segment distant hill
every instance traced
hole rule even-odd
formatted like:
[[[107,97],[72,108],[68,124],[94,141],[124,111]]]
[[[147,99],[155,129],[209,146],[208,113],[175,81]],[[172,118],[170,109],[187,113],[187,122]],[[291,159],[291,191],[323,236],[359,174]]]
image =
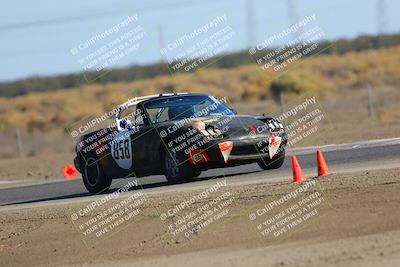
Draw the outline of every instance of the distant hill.
[[[225,97],[234,103],[249,103],[253,100],[261,100],[272,99],[277,90],[283,90],[288,99],[291,94],[310,93],[315,96],[328,101],[332,92],[344,97],[351,96],[353,91],[364,88],[369,84],[375,88],[398,88],[400,84],[400,45],[389,48],[374,49],[358,52],[349,52],[341,55],[337,54],[323,55],[301,59],[293,66],[282,72],[276,72],[272,69],[263,70],[254,63],[227,69],[214,69],[204,68],[192,73],[179,73],[175,75],[163,75],[151,78],[127,82],[110,82],[106,84],[87,84],[67,90],[62,90],[29,94],[12,98],[0,97],[0,129],[16,127],[46,131],[53,129],[63,129],[85,118],[99,115],[132,97],[165,92],[190,92],[207,93],[220,97]],[[387,114],[388,119],[400,115],[400,110],[395,110],[393,114]]]
[[[76,74],[62,75],[47,77],[34,77],[7,83],[0,83],[0,97],[12,97],[19,96],[34,92],[45,92],[59,90],[66,90],[83,86],[88,83],[81,72]],[[319,45],[329,47],[322,52],[324,54],[342,54],[353,51],[362,51],[371,49],[375,49],[400,45],[400,34],[394,34],[390,35],[370,36],[362,36],[350,40],[342,39],[331,42],[324,42]],[[114,69],[102,77],[95,80],[95,84],[102,84],[118,82],[129,82],[147,78],[152,78],[157,76],[169,74],[165,64],[160,63],[143,66],[137,66],[137,65],[122,69]],[[212,68],[232,68],[252,63],[247,51],[243,51],[235,53],[228,54],[218,60],[212,64]],[[89,81],[98,74],[93,72],[89,72],[84,74]]]

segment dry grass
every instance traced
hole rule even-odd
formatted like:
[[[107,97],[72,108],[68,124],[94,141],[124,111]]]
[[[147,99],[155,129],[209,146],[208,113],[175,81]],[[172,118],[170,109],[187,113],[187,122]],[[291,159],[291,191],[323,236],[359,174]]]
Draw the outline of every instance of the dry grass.
[[[374,50],[362,52],[353,52],[343,55],[323,55],[302,60],[281,75],[271,70],[263,72],[257,65],[248,65],[230,69],[201,69],[193,73],[164,76],[127,83],[91,84],[75,89],[43,93],[36,93],[9,99],[0,98],[0,157],[16,157],[15,140],[15,127],[22,129],[24,144],[24,154],[28,156],[73,150],[74,142],[63,130],[83,118],[99,114],[131,97],[162,92],[192,92],[207,93],[221,97],[226,96],[240,113],[278,113],[280,108],[272,99],[271,84],[287,83],[301,93],[306,92],[318,96],[324,108],[335,123],[351,124],[363,122],[367,126],[374,123],[392,125],[400,120],[400,111],[399,107],[400,93],[398,89],[400,82],[398,71],[400,67],[400,46],[387,49]],[[370,121],[367,107],[368,99],[366,87],[367,82],[372,86],[376,116],[374,120]],[[289,93],[286,98],[290,98]]]
[[[247,65],[232,69],[201,69],[194,73],[159,77],[127,83],[114,83],[105,85],[91,84],[76,89],[45,93],[36,93],[10,99],[0,99],[0,128],[14,126],[44,130],[64,127],[90,115],[99,113],[111,103],[121,101],[133,96],[157,93],[168,91],[180,92],[184,91],[206,93],[210,93],[217,96],[226,96],[233,102],[265,99],[271,97],[271,83],[276,83],[282,80],[289,80],[301,92],[308,91],[326,98],[327,92],[330,88],[352,90],[365,86],[368,81],[374,88],[388,85],[395,86],[400,85],[400,77],[398,73],[400,66],[400,46],[387,49],[375,50],[358,53],[352,52],[342,56],[334,55],[319,56],[302,60],[279,77],[281,73],[277,73],[271,70],[263,71],[255,65]],[[399,114],[398,110],[384,114],[384,119],[398,118]],[[282,82],[288,85],[287,81]]]

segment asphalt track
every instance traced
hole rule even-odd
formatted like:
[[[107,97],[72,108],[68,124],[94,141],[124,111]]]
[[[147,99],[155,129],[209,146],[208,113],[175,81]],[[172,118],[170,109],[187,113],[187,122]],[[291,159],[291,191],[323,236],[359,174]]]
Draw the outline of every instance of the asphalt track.
[[[337,173],[366,170],[400,167],[400,138],[394,138],[390,139],[373,140],[349,144],[331,145],[290,150],[283,166],[277,170],[262,171],[256,164],[251,164],[230,168],[210,170],[202,174],[199,178],[193,179],[185,183],[172,185],[166,182],[164,176],[151,176],[138,179],[140,187],[132,188],[128,194],[136,190],[145,190],[145,192],[154,192],[177,191],[193,189],[204,187],[212,179],[216,180],[226,178],[228,184],[234,184],[236,185],[265,182],[275,183],[281,181],[289,181],[292,176],[291,172],[290,155],[295,154],[302,168],[305,175],[309,177],[316,176],[317,169],[316,164],[316,150],[321,149],[332,173]],[[55,182],[49,183],[0,189],[0,206],[10,207],[32,205],[44,205],[76,201],[89,200],[99,196],[90,196],[85,189],[81,179],[76,180]],[[126,183],[127,179],[118,179],[113,182],[111,191],[115,190]]]

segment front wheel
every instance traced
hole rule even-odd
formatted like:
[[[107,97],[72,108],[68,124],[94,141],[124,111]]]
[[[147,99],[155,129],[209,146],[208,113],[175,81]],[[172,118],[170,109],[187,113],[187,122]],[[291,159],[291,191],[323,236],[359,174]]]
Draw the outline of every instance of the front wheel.
[[[191,178],[198,177],[201,173],[200,171],[196,171],[190,164],[188,160],[186,160],[183,156],[171,151],[169,152],[164,150],[162,158],[163,162],[163,170],[167,180],[171,183],[179,183]]]
[[[86,158],[86,160],[82,173],[83,181],[86,188],[90,193],[95,194],[108,190],[111,184],[112,180],[106,177],[98,159],[92,156],[90,156]]]
[[[266,159],[262,160],[260,160],[257,162],[260,168],[264,169],[265,170],[276,169],[280,168],[283,164],[285,159],[285,151],[283,151],[279,153],[272,159],[272,161]]]

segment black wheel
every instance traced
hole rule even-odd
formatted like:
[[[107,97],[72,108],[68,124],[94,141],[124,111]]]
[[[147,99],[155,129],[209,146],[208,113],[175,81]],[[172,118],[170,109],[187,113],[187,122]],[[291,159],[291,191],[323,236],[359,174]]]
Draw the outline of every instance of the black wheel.
[[[186,180],[192,178],[199,176],[201,173],[200,171],[196,171],[184,157],[181,153],[175,153],[171,151],[169,152],[163,150],[162,156],[163,170],[167,180],[172,183],[178,183]]]
[[[283,165],[285,158],[285,151],[283,151],[279,153],[271,160],[268,159],[260,160],[256,163],[258,163],[259,167],[265,170],[273,169],[277,169],[281,167]]]
[[[111,184],[112,180],[106,177],[98,159],[93,156],[89,156],[86,158],[86,162],[84,162],[84,167],[82,171],[82,175],[84,184],[87,190],[91,193],[96,194],[104,191],[105,192],[108,190]]]
[[[201,175],[201,171],[193,171],[190,178],[196,178],[200,176]]]

